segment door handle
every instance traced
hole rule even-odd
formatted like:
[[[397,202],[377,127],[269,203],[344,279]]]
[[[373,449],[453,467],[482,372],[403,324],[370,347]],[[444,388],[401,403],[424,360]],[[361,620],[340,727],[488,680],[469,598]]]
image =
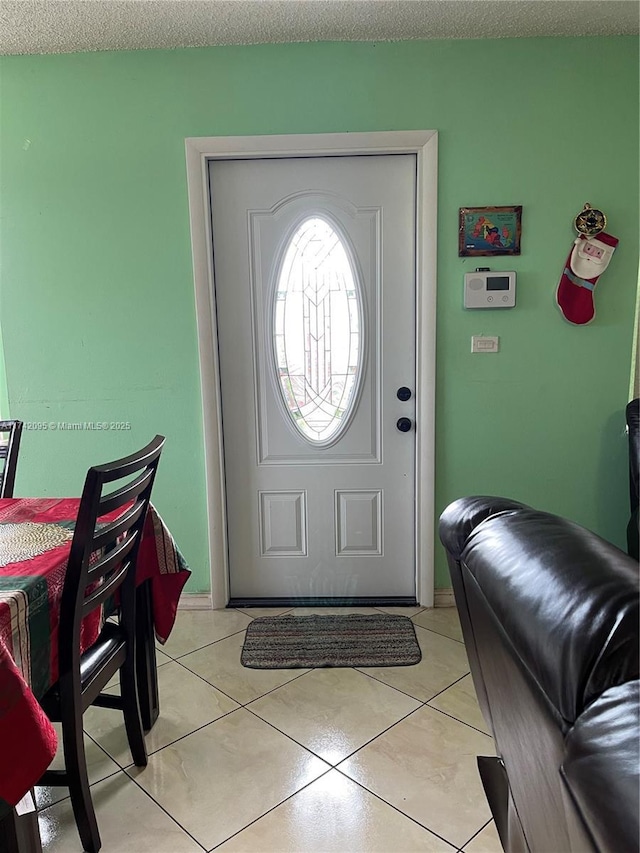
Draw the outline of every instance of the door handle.
[[[397,420],[396,426],[398,430],[402,432],[409,432],[412,428],[412,421],[408,418],[402,417]]]

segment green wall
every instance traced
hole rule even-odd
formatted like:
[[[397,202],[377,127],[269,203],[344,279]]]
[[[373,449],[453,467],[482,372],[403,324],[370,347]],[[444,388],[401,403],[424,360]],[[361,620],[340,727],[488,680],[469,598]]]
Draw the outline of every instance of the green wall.
[[[1,312],[12,415],[28,421],[130,421],[130,432],[26,432],[17,494],[79,494],[86,467],[132,449],[159,431],[169,436],[154,498],[194,571],[190,590],[206,590],[208,578],[200,393],[183,138],[190,136],[436,129],[440,132],[437,345],[437,512],[457,496],[475,493],[507,495],[568,516],[622,545],[627,514],[626,449],[623,414],[628,388],[638,250],[638,57],[635,37],[600,38],[301,44],[2,58],[1,236],[3,248]],[[523,204],[522,256],[484,261],[487,266],[518,271],[518,307],[511,312],[474,312],[462,310],[462,276],[480,262],[457,257],[457,213],[460,205]],[[566,324],[554,303],[554,290],[573,239],[572,219],[586,201],[605,210],[620,245],[596,291],[597,319],[589,328]],[[470,355],[471,334],[500,335],[500,354]],[[438,546],[437,586],[450,585],[445,562]]]
[[[0,326],[0,419],[4,419],[8,418],[10,414],[8,396],[8,390],[6,380],[6,373],[4,355],[4,349],[2,337],[2,331]]]

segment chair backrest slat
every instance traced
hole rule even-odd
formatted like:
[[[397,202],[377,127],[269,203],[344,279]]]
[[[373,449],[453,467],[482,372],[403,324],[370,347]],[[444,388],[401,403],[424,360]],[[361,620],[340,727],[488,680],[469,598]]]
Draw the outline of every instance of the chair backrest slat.
[[[5,459],[0,475],[0,498],[13,497],[15,479],[23,422],[16,420],[2,420],[0,424],[0,459]],[[3,439],[3,434],[7,437]]]
[[[116,572],[85,597],[82,604],[81,613],[83,618],[105,602],[108,599],[112,598],[119,587],[124,583],[131,564],[129,560],[121,562]]]
[[[105,515],[114,509],[130,501],[135,500],[138,496],[147,486],[150,480],[154,475],[153,471],[149,469],[145,469],[143,473],[119,489],[101,498],[99,508],[99,516]]]
[[[136,543],[138,535],[135,531],[123,539],[114,547],[88,567],[87,574],[89,584],[93,584],[98,582],[103,578],[109,575],[128,554]]]
[[[120,460],[96,466],[92,468],[100,477],[103,484],[115,481],[131,475],[137,472],[148,465],[152,465],[159,452],[155,446],[156,440],[160,439],[165,440],[160,436],[156,436],[156,438],[145,448]]]
[[[158,463],[165,439],[157,435],[146,447],[120,460],[90,468],[86,477],[67,566],[61,604],[58,651],[61,678],[65,673],[78,681],[80,677],[80,637],[83,618],[117,594],[120,608],[120,621],[124,622],[129,636],[133,635],[135,628],[135,571],[142,533]],[[106,484],[125,479],[129,480],[111,493],[102,494]],[[115,514],[115,518],[105,521],[106,514]]]
[[[138,519],[141,513],[147,509],[144,501],[139,500],[114,521],[105,523],[93,537],[89,546],[92,553],[103,548],[110,543],[114,542],[128,530]]]

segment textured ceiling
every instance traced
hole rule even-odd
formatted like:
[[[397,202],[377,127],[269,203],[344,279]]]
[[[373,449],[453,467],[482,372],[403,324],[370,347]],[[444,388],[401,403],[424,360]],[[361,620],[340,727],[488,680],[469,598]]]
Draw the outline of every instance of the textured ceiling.
[[[639,3],[635,0],[472,0],[286,0],[18,0],[0,0],[0,54],[15,54],[186,47],[191,46],[343,40],[377,41],[412,39],[603,35],[638,33]]]

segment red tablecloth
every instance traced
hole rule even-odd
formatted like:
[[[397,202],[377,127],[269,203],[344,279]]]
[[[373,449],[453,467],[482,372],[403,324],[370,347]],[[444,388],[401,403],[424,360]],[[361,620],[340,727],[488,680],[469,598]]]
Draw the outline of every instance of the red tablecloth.
[[[36,699],[43,696],[58,677],[57,639],[60,601],[71,542],[65,543],[29,559],[0,566],[0,798],[13,806],[34,785],[51,762],[56,750],[56,734]],[[151,581],[154,623],[157,638],[162,643],[167,639],[174,623],[179,597],[190,573],[169,532],[154,508],[150,506],[141,542],[137,571],[137,582]],[[0,524],[28,522],[51,523],[73,530],[80,499],[23,498],[18,499],[0,499]],[[100,626],[96,619],[83,626],[82,647],[88,647],[95,639]]]

